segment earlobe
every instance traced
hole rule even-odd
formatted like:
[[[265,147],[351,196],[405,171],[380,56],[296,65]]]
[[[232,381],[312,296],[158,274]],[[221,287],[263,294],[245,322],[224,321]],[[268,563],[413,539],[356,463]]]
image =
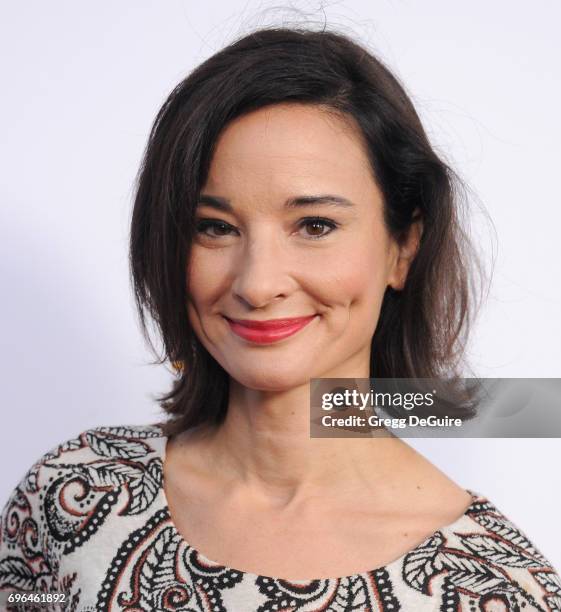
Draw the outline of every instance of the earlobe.
[[[400,257],[400,259],[396,264],[394,271],[389,281],[388,286],[398,291],[402,290],[404,287],[408,269],[408,267],[404,270],[403,261]]]
[[[395,290],[402,290],[404,286],[408,268],[408,260],[404,256],[400,246],[398,252],[394,261],[392,273],[390,275],[388,285]]]
[[[395,290],[403,290],[411,264],[418,252],[423,231],[423,223],[417,208],[413,214],[413,219],[416,219],[408,228],[406,236],[398,245],[398,250],[397,259],[394,264],[394,271],[388,284]]]

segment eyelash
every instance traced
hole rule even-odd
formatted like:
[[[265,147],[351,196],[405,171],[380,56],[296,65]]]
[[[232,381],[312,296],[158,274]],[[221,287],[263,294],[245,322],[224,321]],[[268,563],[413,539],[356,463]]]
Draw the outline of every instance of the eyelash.
[[[318,236],[309,236],[309,239],[314,240],[322,239],[333,232],[340,224],[328,219],[320,217],[308,217],[300,221],[299,227],[315,224],[319,224],[324,225],[330,228],[328,232]],[[231,225],[223,221],[215,219],[200,219],[196,225],[196,231],[212,239],[217,239],[225,236],[229,234],[224,234],[221,236],[213,236],[205,233],[205,230],[210,227],[224,227],[233,229]]]

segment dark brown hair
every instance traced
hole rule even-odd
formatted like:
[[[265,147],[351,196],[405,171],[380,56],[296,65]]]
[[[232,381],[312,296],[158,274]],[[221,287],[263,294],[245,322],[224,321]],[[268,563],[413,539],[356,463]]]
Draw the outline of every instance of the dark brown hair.
[[[291,102],[314,104],[353,119],[363,135],[372,169],[384,199],[386,226],[397,238],[411,225],[416,208],[421,212],[424,234],[402,291],[387,287],[372,344],[370,374],[372,378],[431,378],[457,376],[464,357],[465,342],[474,310],[475,278],[480,266],[461,223],[463,182],[433,150],[412,103],[399,81],[379,59],[347,36],[333,31],[316,31],[303,28],[264,28],[243,36],[202,63],[174,88],[155,118],[137,178],[130,236],[130,263],[133,288],[143,334],[154,351],[147,329],[146,312],[154,321],[163,340],[164,355],[154,363],[182,363],[170,392],[156,399],[169,416],[164,426],[168,436],[203,423],[221,423],[228,407],[229,375],[200,343],[188,321],[186,273],[194,231],[194,213],[200,188],[204,185],[217,138],[229,121],[262,106]]]

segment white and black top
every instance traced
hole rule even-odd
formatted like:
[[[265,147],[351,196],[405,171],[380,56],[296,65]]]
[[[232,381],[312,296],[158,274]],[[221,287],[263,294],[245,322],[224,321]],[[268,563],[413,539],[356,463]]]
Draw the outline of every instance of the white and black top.
[[[459,519],[433,533],[412,550],[387,565],[362,573],[337,578],[296,581],[248,573],[211,561],[182,538],[170,517],[161,477],[167,439],[159,425],[96,427],[60,444],[34,464],[10,496],[2,512],[0,527],[0,591],[63,591],[69,594],[67,610],[83,612],[116,611],[268,612],[433,611],[561,611],[561,581],[555,570],[523,533],[485,497],[469,490],[474,501]]]

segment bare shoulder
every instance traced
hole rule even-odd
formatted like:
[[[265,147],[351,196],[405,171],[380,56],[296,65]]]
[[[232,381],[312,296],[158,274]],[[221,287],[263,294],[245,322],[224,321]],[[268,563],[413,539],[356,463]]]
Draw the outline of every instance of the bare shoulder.
[[[403,466],[403,474],[400,480],[400,485],[396,488],[397,506],[407,513],[415,514],[416,518],[425,517],[429,523],[437,526],[449,524],[459,518],[467,510],[474,500],[472,494],[461,484],[456,482],[428,459],[409,446],[407,452],[407,459]]]
[[[208,450],[207,443],[211,432],[208,428],[203,426],[190,429],[168,437],[165,452],[165,459],[163,467],[164,479],[168,488],[173,488],[181,483],[182,488],[192,488],[197,484],[203,487],[212,483],[208,469],[213,462],[212,458]]]

